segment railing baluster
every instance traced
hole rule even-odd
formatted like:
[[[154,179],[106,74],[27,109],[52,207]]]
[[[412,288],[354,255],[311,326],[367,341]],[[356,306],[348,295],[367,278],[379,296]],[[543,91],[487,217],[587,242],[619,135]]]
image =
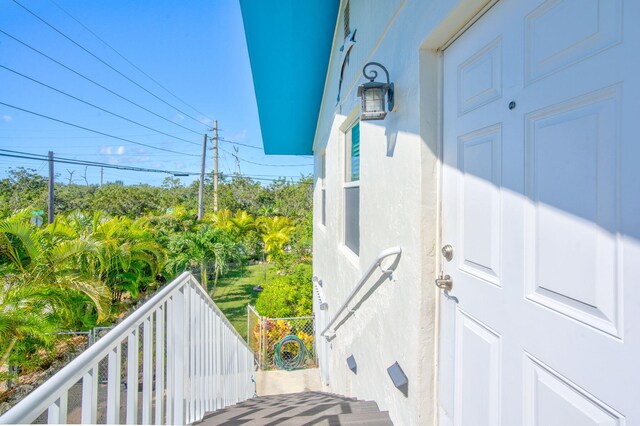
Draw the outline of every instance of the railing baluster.
[[[204,385],[205,381],[204,372],[204,361],[206,344],[204,340],[204,331],[205,327],[204,323],[205,317],[204,313],[203,298],[199,293],[197,298],[199,315],[198,314],[199,329],[198,338],[199,342],[198,347],[198,361],[197,365],[198,373],[197,400],[197,412],[198,418],[201,418],[204,413],[204,406],[205,396]]]
[[[220,317],[221,347],[221,386],[222,390],[221,399],[222,408],[227,407],[227,397],[226,366],[226,348],[227,350],[226,341],[226,331],[223,324],[222,320]]]
[[[164,389],[164,374],[165,338],[164,334],[165,322],[165,308],[166,304],[162,304],[156,311],[156,342],[155,346],[156,350],[155,381],[155,424],[159,425],[164,423],[163,414],[163,403],[164,397],[163,393]]]
[[[224,383],[225,395],[224,406],[226,407],[230,405],[229,400],[230,393],[229,368],[230,353],[229,352],[229,341],[228,330],[226,325],[223,321],[224,341],[224,347],[223,345],[224,353]]]
[[[139,338],[139,326],[137,326],[129,333],[127,344],[127,391],[126,420],[127,424],[137,424],[138,422],[137,416],[138,404],[138,374]]]
[[[175,297],[172,297],[167,300],[167,321],[166,325],[167,335],[167,353],[166,378],[167,382],[166,387],[166,423],[168,424],[174,422],[173,412],[173,408],[175,405],[175,389],[174,382],[175,360],[175,339],[174,326],[175,316]]]
[[[220,327],[220,323],[219,318],[217,313],[215,313],[214,323],[215,325],[215,339],[216,343],[215,348],[215,369],[216,377],[215,381],[216,385],[215,395],[216,401],[216,410],[222,408],[222,404],[221,400],[222,396],[221,366],[221,353],[222,347]]]
[[[107,408],[107,424],[116,424],[120,423],[120,405],[121,383],[121,343],[118,343],[116,347],[109,352],[108,359]]]
[[[200,325],[199,316],[200,312],[199,311],[198,296],[195,291],[192,291],[191,300],[192,313],[191,314],[191,328],[190,332],[191,338],[191,354],[190,358],[191,362],[190,366],[191,382],[190,387],[191,391],[190,394],[190,420],[193,421],[198,415],[198,383],[199,379],[198,364],[199,347],[200,343],[198,337]]]
[[[215,327],[213,310],[209,309],[208,314],[208,342],[209,353],[207,359],[209,371],[209,379],[208,383],[209,389],[209,402],[208,411],[212,411],[215,410],[215,369],[214,365],[215,361],[215,354],[214,350],[215,344],[214,327]]]
[[[152,337],[153,329],[153,315],[151,312],[148,317],[144,320],[143,327],[143,370],[142,393],[142,424],[151,424],[152,406],[153,371],[152,369],[153,347],[153,341]]]
[[[207,308],[206,312],[205,331],[206,335],[205,342],[206,340],[205,353],[205,359],[206,380],[205,384],[206,394],[205,412],[214,410],[211,403],[211,399],[213,395],[211,391],[211,386],[213,382],[213,376],[211,368],[212,353],[211,350],[211,320],[213,319],[211,315],[211,310],[208,303],[205,302]]]
[[[47,419],[47,424],[65,424],[67,421],[68,399],[68,391],[66,391],[48,408]]]
[[[98,369],[96,365],[83,375],[82,384],[82,393],[81,424],[96,424],[97,404]]]
[[[194,355],[196,351],[191,347],[196,344],[194,336],[194,325],[195,319],[193,305],[193,283],[190,282],[187,286],[188,295],[187,296],[187,312],[185,316],[190,320],[187,321],[188,331],[187,335],[189,340],[186,346],[188,351],[186,359],[187,367],[184,372],[187,376],[188,380],[186,389],[187,399],[186,415],[187,423],[191,423],[193,419],[194,409],[194,392],[193,388],[194,380]]]
[[[186,299],[186,292],[187,286],[185,286],[174,296],[173,317],[173,334],[175,347],[173,373],[174,381],[174,390],[173,424],[181,424],[185,423],[185,398],[184,400],[185,380],[184,376],[185,370],[185,364],[188,360],[185,359],[185,332],[188,325],[184,318]]]

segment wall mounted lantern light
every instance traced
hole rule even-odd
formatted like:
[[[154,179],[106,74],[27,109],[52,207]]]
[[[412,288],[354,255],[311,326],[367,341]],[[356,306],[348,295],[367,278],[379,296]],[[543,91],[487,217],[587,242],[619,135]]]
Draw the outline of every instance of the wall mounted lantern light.
[[[363,76],[371,81],[361,84],[358,88],[357,94],[362,100],[361,120],[381,120],[385,118],[388,112],[392,111],[394,104],[394,84],[389,81],[389,74],[386,68],[378,62],[369,62],[363,68]],[[371,66],[376,66],[383,70],[386,76],[386,83],[374,81],[378,75],[377,70],[372,70],[367,75],[367,68]],[[385,110],[385,96],[387,103]]]

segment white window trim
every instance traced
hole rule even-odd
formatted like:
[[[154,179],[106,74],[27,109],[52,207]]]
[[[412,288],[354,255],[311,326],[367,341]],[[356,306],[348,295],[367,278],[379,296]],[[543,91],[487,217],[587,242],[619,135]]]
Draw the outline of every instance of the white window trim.
[[[319,155],[320,171],[318,179],[319,183],[320,191],[319,198],[320,196],[320,213],[318,223],[318,228],[325,234],[327,230],[326,223],[322,223],[322,216],[323,212],[322,210],[324,207],[325,221],[326,222],[328,218],[327,200],[328,202],[326,180],[327,174],[326,147]],[[324,202],[323,204],[322,195],[324,190],[325,196]]]
[[[357,254],[346,245],[346,213],[345,190],[346,188],[360,187],[360,179],[353,181],[347,181],[347,162],[349,159],[347,155],[346,142],[346,138],[347,132],[359,121],[360,111],[357,105],[345,119],[340,127],[340,137],[341,165],[342,193],[340,196],[342,204],[341,209],[341,239],[340,250],[345,256],[354,266],[359,267],[359,255]],[[360,219],[357,223],[360,224]]]

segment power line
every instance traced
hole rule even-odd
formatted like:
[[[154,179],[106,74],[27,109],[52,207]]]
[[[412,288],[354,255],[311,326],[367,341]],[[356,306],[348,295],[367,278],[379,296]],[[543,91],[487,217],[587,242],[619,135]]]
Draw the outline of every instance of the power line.
[[[200,174],[198,172],[180,171],[175,171],[160,169],[145,168],[135,166],[117,165],[86,160],[81,160],[62,157],[55,157],[54,161],[58,163],[93,167],[101,167],[111,169],[152,173],[159,173],[175,175],[187,175],[191,176]],[[0,157],[4,157],[24,159],[39,161],[48,161],[47,155],[4,149],[0,149]],[[296,178],[292,176],[265,175],[243,175],[238,177],[252,179],[252,180],[273,181],[281,179]],[[239,176],[230,175],[231,179]]]
[[[21,111],[57,122],[70,126],[105,136],[115,139],[150,148],[154,149],[183,155],[188,156],[196,156],[198,155],[184,153],[143,143],[134,141],[124,138],[102,132],[58,119],[38,113],[9,104],[0,101],[0,105],[2,105]]]
[[[98,35],[63,8],[57,3],[53,0],[50,0],[52,3],[78,24],[95,37],[129,64],[156,84],[176,99],[200,114],[206,118],[206,115],[176,95],[167,88],[144,71],[137,66],[112,46]]]
[[[159,114],[123,96],[101,84],[79,72],[64,64],[32,46],[27,43],[22,41],[1,29],[0,32],[1,33],[27,48],[35,52],[62,67],[78,76],[129,103],[163,120],[196,134],[201,135],[202,132],[196,131],[166,118]]]
[[[96,55],[54,26],[26,7],[16,0],[12,1],[46,25],[75,45],[100,62],[130,82],[155,98],[170,107],[187,117],[188,117],[197,122],[201,125],[206,126],[206,125],[196,118],[192,116],[171,104],[166,101],[141,85]]]
[[[64,140],[73,139],[95,139],[95,136],[0,136],[0,139],[66,139]],[[141,137],[156,136],[156,134],[133,134],[129,135],[121,135],[124,137]],[[60,129],[51,130],[51,131],[56,131]]]
[[[221,141],[236,145],[242,146],[255,149],[262,150],[262,148],[260,147],[246,144],[232,141],[223,138],[219,138],[219,141]]]
[[[155,132],[190,144],[197,145],[199,144],[193,142],[167,133],[156,129],[125,117],[121,115],[101,107],[63,91],[38,80],[21,73],[15,70],[0,64],[0,68],[1,68],[13,73],[56,92],[80,102],[119,118],[142,127]]]
[[[154,169],[132,166],[120,165],[82,160],[76,160],[68,158],[57,157],[53,160],[58,163],[96,167],[100,167],[121,170],[154,173],[173,174],[171,175],[182,174],[186,174],[190,175],[197,174],[192,172],[174,171],[159,169]],[[42,161],[48,159],[47,156],[39,154],[10,150],[4,149],[0,149],[0,156],[6,157],[26,159]]]
[[[257,165],[271,167],[294,167],[313,166],[313,164],[294,164],[284,165],[270,164],[254,162],[240,157],[222,148],[219,149],[231,155],[233,155],[237,158],[247,163]]]

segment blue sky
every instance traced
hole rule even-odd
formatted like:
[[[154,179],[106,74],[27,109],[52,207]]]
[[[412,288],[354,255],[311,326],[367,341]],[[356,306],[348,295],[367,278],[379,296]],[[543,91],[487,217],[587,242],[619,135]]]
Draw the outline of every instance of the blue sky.
[[[177,152],[168,152],[92,133],[0,104],[0,149],[41,154],[51,150],[59,157],[184,172],[199,172],[203,133],[211,126],[211,119],[217,119],[222,139],[260,148],[256,149],[220,141],[220,168],[222,173],[233,173],[236,168],[233,146],[238,147],[242,174],[266,178],[274,176],[298,176],[312,171],[310,157],[265,156],[263,152],[257,110],[238,0],[142,1],[118,0],[16,0],[21,4],[111,66],[161,99],[156,98],[135,85],[68,40],[12,0],[0,0],[0,102],[142,144]],[[104,181],[123,180],[126,184],[145,183],[157,185],[168,175],[104,169]],[[25,166],[47,173],[46,162],[0,156],[0,177],[4,177],[9,167]],[[73,170],[73,181],[84,184],[85,166],[56,164],[61,181],[67,182]],[[18,75],[16,72],[148,127],[143,127],[94,108]],[[42,52],[66,66],[129,100],[124,100],[53,62],[11,38],[7,34]],[[83,27],[78,21],[96,34],[126,58],[169,90],[170,94],[132,66]],[[85,173],[89,183],[99,183],[101,169],[90,166]],[[213,151],[208,151],[207,172],[213,168]],[[183,183],[190,182],[197,177],[182,178]],[[144,111],[131,101],[152,112]]]

